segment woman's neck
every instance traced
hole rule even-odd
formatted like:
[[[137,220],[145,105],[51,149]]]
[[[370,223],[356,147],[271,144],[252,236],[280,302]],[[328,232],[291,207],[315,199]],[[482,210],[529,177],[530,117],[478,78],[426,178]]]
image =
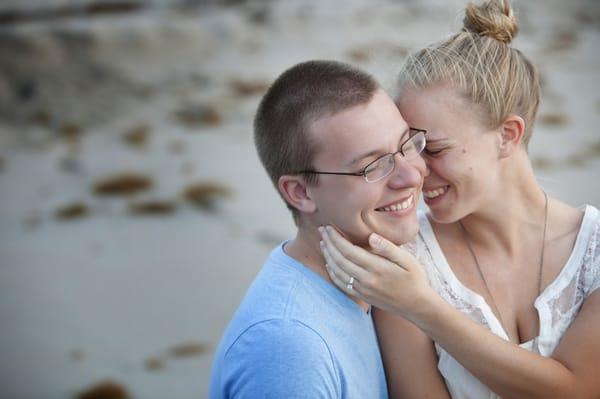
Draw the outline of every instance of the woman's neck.
[[[461,219],[462,224],[467,232],[469,238],[475,245],[490,248],[499,248],[507,254],[513,256],[520,251],[524,242],[531,241],[526,239],[530,235],[540,236],[543,232],[546,216],[546,194],[536,180],[530,163],[524,154],[515,158],[502,170],[498,179],[497,190],[486,194],[487,201],[482,202],[478,209]],[[548,208],[552,203],[548,198]]]

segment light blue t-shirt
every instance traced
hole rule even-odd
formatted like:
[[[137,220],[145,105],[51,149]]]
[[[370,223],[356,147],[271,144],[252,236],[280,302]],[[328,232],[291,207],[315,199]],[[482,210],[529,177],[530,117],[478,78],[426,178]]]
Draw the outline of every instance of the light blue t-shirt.
[[[273,251],[253,283],[229,325],[216,351],[212,372],[210,394],[210,399],[241,398],[346,398],[369,399],[388,398],[383,366],[371,316],[339,290],[321,277],[286,254],[282,244]]]

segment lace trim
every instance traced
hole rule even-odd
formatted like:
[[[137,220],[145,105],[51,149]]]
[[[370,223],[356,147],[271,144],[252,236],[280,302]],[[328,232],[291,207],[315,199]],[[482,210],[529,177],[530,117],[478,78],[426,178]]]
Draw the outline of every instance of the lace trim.
[[[543,340],[546,344],[543,352],[551,353],[558,344],[560,340],[577,315],[585,299],[596,289],[600,287],[600,218],[596,215],[591,232],[588,236],[588,240],[583,258],[579,260],[579,264],[577,269],[568,285],[560,291],[552,292],[545,294],[545,304],[550,313],[550,321],[549,331]],[[455,291],[436,266],[431,252],[420,232],[416,240],[403,247],[408,250],[418,259],[424,268],[431,286],[445,300],[454,307],[487,329],[492,330],[488,321],[485,317],[482,309],[464,299],[462,294]]]
[[[481,309],[462,298],[460,294],[454,290],[435,265],[432,254],[424,241],[422,236],[419,234],[420,244],[413,243],[404,246],[407,250],[411,251],[424,267],[431,287],[447,302],[455,308],[468,316],[476,322],[491,331],[491,328]]]

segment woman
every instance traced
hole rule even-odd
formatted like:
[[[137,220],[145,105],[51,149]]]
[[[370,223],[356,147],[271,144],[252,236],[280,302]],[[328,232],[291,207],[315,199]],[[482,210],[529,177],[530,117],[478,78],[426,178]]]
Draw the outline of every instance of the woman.
[[[424,182],[423,196],[431,212],[420,215],[420,234],[406,249],[396,247],[382,237],[371,235],[369,251],[351,245],[330,226],[321,229],[324,253],[331,279],[343,290],[376,306],[374,314],[391,397],[511,398],[600,397],[597,370],[600,363],[600,269],[600,213],[591,205],[579,210],[547,196],[536,180],[526,151],[539,101],[539,83],[536,69],[519,51],[508,46],[518,29],[509,1],[491,0],[478,7],[467,6],[463,31],[436,45],[412,54],[400,74],[398,107],[409,125],[427,130],[427,145],[424,157],[431,172]]]

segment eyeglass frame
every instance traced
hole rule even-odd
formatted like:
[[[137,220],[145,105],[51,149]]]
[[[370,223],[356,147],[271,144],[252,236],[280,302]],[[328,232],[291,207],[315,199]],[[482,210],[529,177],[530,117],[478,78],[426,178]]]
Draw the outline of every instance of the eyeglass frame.
[[[424,137],[427,133],[427,130],[423,129],[409,127],[409,131],[415,131],[416,133],[412,135],[408,138],[400,145],[400,149],[396,152],[383,154],[365,166],[362,171],[356,172],[328,172],[312,170],[305,170],[296,173],[301,174],[318,174],[333,175],[356,176],[362,176],[367,183],[373,183],[379,181],[384,178],[388,176],[395,168],[396,164],[395,157],[396,154],[400,153],[404,159],[407,159],[405,155],[404,156],[403,146],[413,139],[415,135],[423,133]],[[367,180],[367,169],[372,165],[381,160],[381,159],[391,155],[391,159],[393,160],[394,164],[390,171],[376,180],[371,181]],[[425,144],[423,148],[417,155],[421,153],[425,147]],[[412,159],[414,158],[407,158]]]

